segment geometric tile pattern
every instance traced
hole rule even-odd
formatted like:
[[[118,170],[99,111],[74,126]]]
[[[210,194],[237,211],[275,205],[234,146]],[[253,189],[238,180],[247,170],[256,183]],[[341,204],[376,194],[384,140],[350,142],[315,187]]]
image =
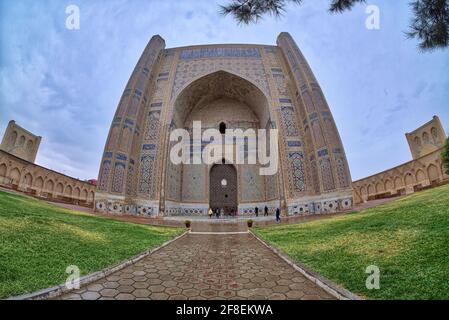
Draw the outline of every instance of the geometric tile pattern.
[[[229,48],[223,47],[225,48],[206,48],[189,50],[185,50],[180,53],[180,59],[183,60],[199,59],[206,58],[214,58],[223,57],[234,58],[245,57],[260,58],[260,52],[258,48]]]
[[[264,201],[265,197],[264,182],[264,176],[259,175],[259,167],[255,165],[243,165],[239,167],[241,171],[240,175],[241,197],[241,202],[254,201]]]
[[[241,76],[250,80],[256,85],[268,96],[270,96],[270,92],[267,80],[265,76],[263,63],[260,58],[246,58],[248,57],[233,58],[217,57],[219,58],[205,59],[200,62],[196,59],[188,60],[181,60],[178,65],[175,76],[171,97],[175,97],[187,83],[191,82],[191,80],[221,70],[226,71]]]
[[[141,162],[141,171],[140,178],[139,191],[141,194],[152,195],[154,182],[153,179],[153,173],[154,167],[155,157],[150,155],[146,155],[142,157]]]
[[[286,136],[292,137],[293,136],[298,136],[299,132],[297,128],[297,122],[295,114],[293,107],[282,107],[281,110],[281,118],[283,126],[285,130]]]
[[[153,111],[155,112],[150,112],[148,119],[147,130],[145,136],[145,140],[156,140],[158,136],[159,125],[160,111]]]
[[[322,181],[324,190],[327,191],[335,189],[335,186],[331,168],[331,164],[329,158],[324,158],[326,159],[322,159],[319,161],[321,170]]]
[[[133,165],[129,165],[128,169],[127,180],[127,194],[130,195],[135,196],[136,192],[135,191],[136,188],[134,187],[136,186],[135,182],[134,171],[134,167]]]
[[[344,159],[341,158],[343,157],[336,157],[336,165],[337,175],[339,182],[339,184],[341,188],[348,188],[350,183],[348,177],[347,170]]]
[[[112,184],[112,192],[121,193],[122,193],[123,189],[123,181],[125,173],[125,164],[121,163],[116,163],[115,166],[114,174]]]
[[[107,190],[108,179],[110,170],[110,167],[111,161],[107,160],[103,162],[102,170],[100,176],[100,180],[98,186],[99,189],[104,191]]]
[[[273,175],[266,176],[265,180],[266,190],[266,199],[268,200],[272,200],[276,198],[277,196],[277,174]]]
[[[295,190],[301,192],[301,191],[305,191],[306,186],[305,185],[305,174],[304,170],[303,161],[304,156],[303,156],[302,152],[295,152],[289,154],[290,169],[291,173],[289,176],[289,178],[292,190]]]
[[[170,160],[168,164],[167,181],[167,199],[176,201],[180,201],[181,191],[182,166],[183,165],[175,165]]]

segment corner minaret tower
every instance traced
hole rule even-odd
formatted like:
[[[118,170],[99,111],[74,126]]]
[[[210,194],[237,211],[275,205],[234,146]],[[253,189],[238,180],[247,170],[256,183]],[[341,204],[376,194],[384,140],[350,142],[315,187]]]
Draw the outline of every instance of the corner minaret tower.
[[[291,74],[292,84],[295,93],[299,118],[304,130],[304,138],[306,142],[309,166],[315,193],[317,194],[330,193],[345,193],[351,191],[351,178],[343,146],[335,123],[329,107],[318,83],[309,65],[290,34],[285,32],[280,34],[277,40],[277,44],[281,49],[287,62]]]
[[[105,147],[98,178],[98,188],[96,196],[96,200],[118,200],[118,203],[125,203],[127,197],[132,197],[135,191],[136,175],[134,168],[138,162],[141,134],[142,123],[144,119],[145,107],[153,89],[154,79],[157,75],[157,62],[160,58],[161,54],[165,47],[165,42],[160,36],[156,35],[151,38],[136,66],[122,96],[113,119]],[[122,212],[121,204],[119,204],[120,208],[115,208],[115,211]]]

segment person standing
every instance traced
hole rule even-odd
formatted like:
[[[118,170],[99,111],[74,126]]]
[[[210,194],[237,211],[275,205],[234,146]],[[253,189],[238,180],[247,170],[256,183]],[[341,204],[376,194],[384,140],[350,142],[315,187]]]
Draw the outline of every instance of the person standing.
[[[264,211],[264,216],[268,216],[268,208],[269,207],[265,206]]]
[[[280,213],[280,209],[278,207],[276,210],[276,222],[280,223],[281,221]]]
[[[258,217],[259,209],[257,206],[255,209],[255,216]]]
[[[212,208],[209,208],[208,213],[210,220],[212,218],[213,212]]]
[[[224,216],[224,210],[222,207],[219,214],[219,218],[221,216]]]

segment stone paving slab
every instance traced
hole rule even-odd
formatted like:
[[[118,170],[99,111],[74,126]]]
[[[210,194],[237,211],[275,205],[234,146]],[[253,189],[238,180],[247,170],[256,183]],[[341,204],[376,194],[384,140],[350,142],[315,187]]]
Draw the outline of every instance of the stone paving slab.
[[[247,222],[232,222],[222,223],[218,222],[210,223],[205,222],[193,221],[191,227],[191,232],[210,232],[214,233],[233,232],[248,232]]]
[[[297,299],[334,299],[331,295],[307,279],[259,242],[251,234],[236,234],[232,235],[214,234],[189,234],[184,237],[173,242],[164,248],[145,258],[137,263],[72,293],[61,296],[57,299],[71,299],[86,300],[109,299],[125,300],[136,299],[171,300],[210,299]]]

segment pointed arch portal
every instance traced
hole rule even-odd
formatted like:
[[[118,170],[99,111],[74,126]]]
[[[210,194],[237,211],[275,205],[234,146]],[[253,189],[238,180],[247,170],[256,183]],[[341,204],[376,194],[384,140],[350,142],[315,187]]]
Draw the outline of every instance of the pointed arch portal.
[[[215,164],[210,171],[210,188],[209,192],[210,200],[210,207],[219,209],[223,208],[225,215],[233,215],[237,212],[238,206],[238,197],[237,174],[237,170],[233,165],[227,164]]]

